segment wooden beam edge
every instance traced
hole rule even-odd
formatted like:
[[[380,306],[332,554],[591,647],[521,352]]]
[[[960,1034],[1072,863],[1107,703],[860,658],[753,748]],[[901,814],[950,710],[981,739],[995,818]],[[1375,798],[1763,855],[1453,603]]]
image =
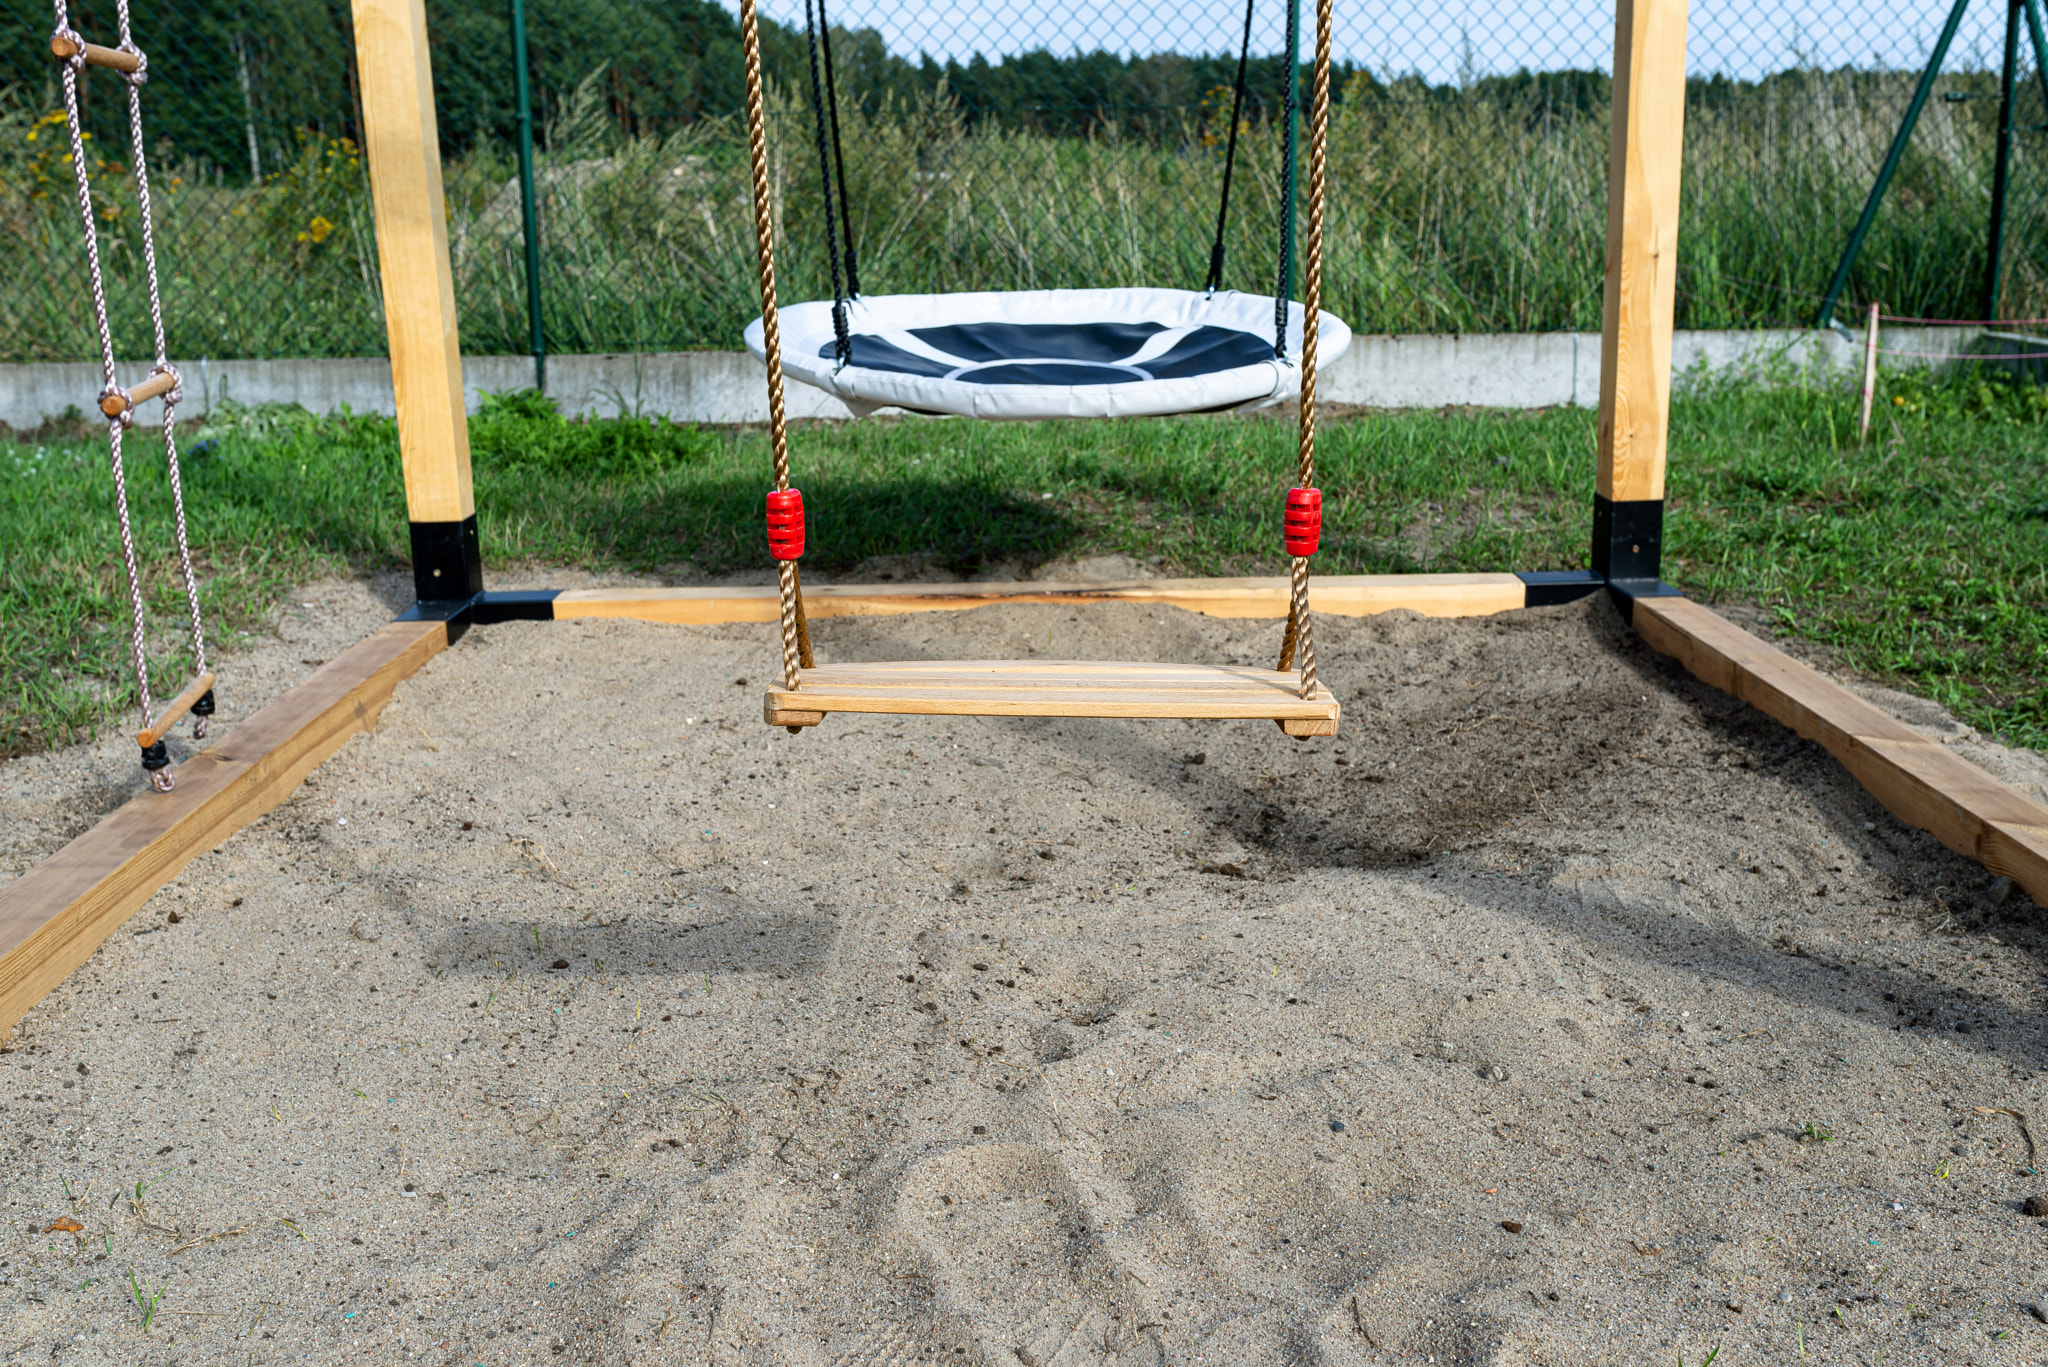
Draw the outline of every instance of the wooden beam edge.
[[[2034,889],[2048,884],[2048,826],[2016,823],[1993,822],[1985,839],[1979,859],[1993,872],[2009,877],[2039,904],[2040,896]]]
[[[177,790],[140,794],[0,891],[0,1031],[9,1028],[82,963],[195,855],[213,846],[283,802],[306,776],[357,731],[370,729],[397,685],[447,645],[446,626],[439,622],[405,622],[385,626],[236,727],[224,740],[179,766]]]
[[[814,689],[770,687],[764,695],[764,717],[772,724],[815,724],[782,720],[786,717],[829,713],[1090,718],[1138,720],[1312,720],[1334,724],[1341,718],[1341,703],[1327,687],[1319,684],[1312,698],[1303,699],[1280,690],[1262,699],[1243,701],[1218,698],[1213,692],[1194,699],[1131,698],[1125,691],[1024,685],[1016,687],[967,685],[951,692],[899,687],[896,691],[864,689],[827,683]]]
[[[1288,609],[1288,580],[1275,578],[1172,579],[1111,582],[1015,582],[931,584],[819,585],[805,588],[806,614],[813,619],[969,609],[1010,603],[1064,605],[1115,602],[1176,606],[1205,615],[1227,618],[1284,618]],[[1316,576],[1309,581],[1312,611],[1337,616],[1367,616],[1404,608],[1435,617],[1483,616],[1523,607],[1527,588],[1515,574],[1483,574]],[[777,590],[772,586],[569,590],[557,595],[553,603],[555,619],[598,617],[693,625],[774,621],[778,615]]]
[[[1741,699],[1829,751],[1865,789],[1902,822],[1929,831],[1948,848],[2014,880],[2037,904],[2048,905],[2048,808],[1800,662],[1695,602],[1676,598],[1642,598],[1634,604],[1634,627],[1649,646],[1676,660],[1702,681]]]

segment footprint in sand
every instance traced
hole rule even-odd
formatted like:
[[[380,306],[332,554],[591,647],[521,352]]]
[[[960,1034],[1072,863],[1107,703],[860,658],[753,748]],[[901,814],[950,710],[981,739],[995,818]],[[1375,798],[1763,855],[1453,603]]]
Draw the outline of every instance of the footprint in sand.
[[[927,1364],[944,1355],[940,1346],[924,1324],[892,1325],[866,1332],[856,1345],[833,1358],[833,1367],[910,1367],[914,1364]]]
[[[892,1217],[899,1230],[917,1243],[927,1257],[936,1314],[959,1324],[988,1361],[1035,1367],[1097,1367],[1110,1355],[1124,1367],[1162,1362],[1156,1338],[1138,1332],[1139,1314],[1128,1284],[1097,1240],[1076,1191],[1054,1157],[1036,1144],[984,1144],[934,1155],[909,1168],[900,1181]]]

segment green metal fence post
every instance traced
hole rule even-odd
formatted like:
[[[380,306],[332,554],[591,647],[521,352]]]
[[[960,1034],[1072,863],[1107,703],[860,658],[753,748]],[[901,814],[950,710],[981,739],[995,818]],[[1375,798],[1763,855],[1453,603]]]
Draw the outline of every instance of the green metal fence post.
[[[1920,78],[1907,111],[1894,138],[1816,316],[1816,328],[1832,327],[1834,307],[1846,286],[1851,271],[1938,76],[1944,59],[1967,9],[1970,0],[1955,0],[1929,61]]]
[[[1982,316],[1987,321],[1996,320],[2000,293],[2002,254],[2008,193],[2014,118],[2014,101],[2019,35],[2025,0],[2009,0],[2000,84],[2000,104],[1992,190],[1991,215],[1987,239]]]
[[[509,0],[518,131],[518,171],[521,194],[522,224],[525,252],[525,276],[530,348],[534,360],[535,388],[545,393],[546,350],[544,337],[541,292],[541,268],[535,188],[529,70],[524,9],[524,0]]]
[[[2025,0],[2025,11],[2029,34],[2036,61],[2036,75],[2042,87],[2044,101],[2048,101],[2048,33],[2044,33],[2043,21],[2039,0]]]

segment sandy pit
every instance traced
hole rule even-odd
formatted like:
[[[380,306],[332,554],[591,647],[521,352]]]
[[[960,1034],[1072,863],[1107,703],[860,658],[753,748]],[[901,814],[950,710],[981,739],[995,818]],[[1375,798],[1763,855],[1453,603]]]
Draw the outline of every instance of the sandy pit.
[[[1889,816],[1821,752],[1647,652],[1602,600],[1490,620],[1320,620],[1322,667],[1347,707],[1339,740],[1295,744],[1270,725],[837,717],[797,738],[758,722],[772,629],[577,623],[479,628],[427,667],[287,804],[195,862],[21,1025],[0,1061],[7,1236],[0,1240],[0,1352],[20,1363],[846,1364],[1697,1363],[1718,1343],[1726,1363],[2025,1363],[2048,1359],[2047,1231],[2021,1204],[2048,1191],[2017,1113],[2042,1117],[2042,933],[2032,904]],[[1278,627],[1117,605],[819,622],[828,659],[1020,655],[1266,661]],[[133,788],[117,742],[0,768],[5,878],[48,852]],[[238,677],[285,684],[389,612],[375,584],[309,588]],[[1898,713],[2038,794],[2048,770],[1894,694]],[[146,1331],[130,1283],[163,1296]]]

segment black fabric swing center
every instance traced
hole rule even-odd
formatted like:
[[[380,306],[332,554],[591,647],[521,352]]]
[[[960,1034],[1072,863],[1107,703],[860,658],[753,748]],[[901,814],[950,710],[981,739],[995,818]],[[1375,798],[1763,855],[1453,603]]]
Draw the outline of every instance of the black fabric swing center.
[[[943,354],[945,360],[912,352],[883,337],[857,333],[850,338],[851,363],[871,370],[994,385],[1080,385],[1191,378],[1271,362],[1271,349],[1261,337],[1233,328],[1207,325],[1194,328],[1161,353],[1141,361],[1135,358],[1152,338],[1168,328],[1159,322],[1021,323],[980,321],[906,329],[909,336]]]
[[[906,373],[943,374],[930,359],[912,356],[882,339],[851,336],[847,303],[861,297],[832,61],[828,0],[804,0],[815,138],[825,210],[826,253],[833,296],[833,359],[838,366],[851,364]],[[1299,0],[1288,0],[1286,58],[1281,84],[1284,133],[1283,188],[1276,274],[1273,356],[1284,360],[1294,254],[1298,98],[1296,84],[1299,55]],[[1246,0],[1214,235],[1203,290],[1211,294],[1222,288],[1226,254],[1226,235],[1236,152],[1246,93],[1256,0]],[[1021,370],[1014,374],[974,376],[989,383],[1090,383],[1110,379],[1107,374],[1083,379],[1077,374],[1026,374]],[[1076,336],[1072,341],[1084,351],[1101,350],[1099,338]],[[1105,356],[1075,357],[1078,365],[1115,363]],[[1045,327],[1039,333],[1074,332],[1075,328]],[[1049,352],[1043,349],[1025,354],[1045,357]]]

